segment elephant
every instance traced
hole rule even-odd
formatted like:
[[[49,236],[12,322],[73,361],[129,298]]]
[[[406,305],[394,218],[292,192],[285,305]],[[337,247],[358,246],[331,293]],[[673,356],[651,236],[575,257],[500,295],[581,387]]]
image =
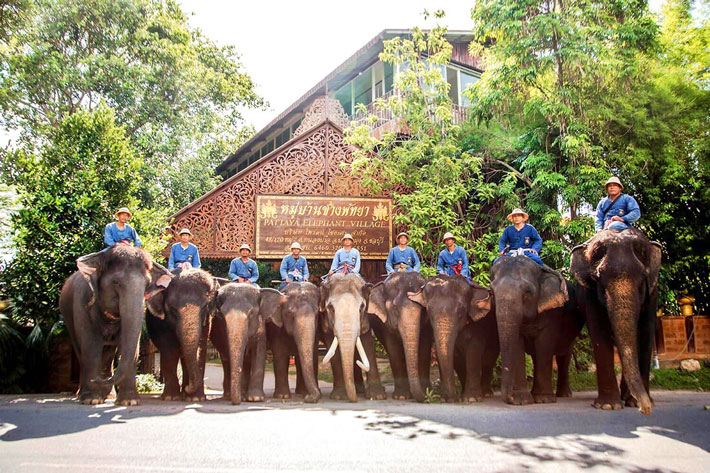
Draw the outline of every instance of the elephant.
[[[145,312],[144,302],[169,286],[173,276],[167,269],[154,262],[148,253],[143,249],[126,245],[118,245],[81,257],[77,261],[78,270],[67,279],[62,289],[59,302],[60,310],[80,364],[80,376],[79,401],[83,404],[102,404],[115,384],[117,390],[116,405],[136,405],[140,404],[135,382],[137,349]],[[116,371],[111,375],[113,361],[118,349],[120,356]]]
[[[305,393],[304,401],[311,403],[320,400],[321,394],[316,377],[317,367],[316,336],[319,312],[320,292],[318,287],[309,282],[291,282],[282,289],[283,296],[279,298],[272,297],[262,304],[263,311],[271,321],[266,324],[267,339],[273,354],[275,381],[274,398],[287,399],[291,396],[288,378],[289,361],[291,353],[296,353],[298,377],[296,393]],[[280,326],[272,321],[276,319],[282,320]]]
[[[466,402],[482,401],[485,394],[492,394],[491,385],[493,371],[499,351],[495,320],[494,316],[487,316],[491,310],[491,298],[488,289],[468,281],[462,276],[440,274],[429,280],[415,292],[408,292],[408,298],[425,308],[432,327],[440,373],[442,397],[446,402],[455,402],[459,400],[455,386],[454,371],[458,373],[463,389],[462,394]]]
[[[337,399],[347,398],[350,402],[357,402],[357,393],[355,383],[354,363],[364,371],[368,373],[367,378],[368,385],[366,395],[369,399],[384,398],[384,392],[376,366],[370,366],[376,364],[374,341],[370,328],[368,316],[365,311],[370,288],[358,274],[351,273],[347,274],[337,273],[330,276],[321,287],[320,302],[319,306],[321,313],[320,321],[322,334],[329,349],[323,360],[324,364],[332,359],[331,363],[334,379],[334,388],[330,398]],[[355,348],[361,358],[355,362]]]
[[[650,365],[653,347],[658,296],[658,278],[661,262],[662,252],[659,244],[651,241],[639,230],[631,228],[620,231],[608,230],[601,231],[585,244],[573,249],[570,270],[580,284],[580,300],[593,344],[597,370],[598,396],[592,406],[603,409],[622,409],[622,402],[631,407],[638,407],[641,413],[648,416],[652,411],[652,401],[649,390]],[[617,347],[622,366],[621,393],[615,377],[613,353],[613,346]]]
[[[231,399],[232,404],[239,405],[243,398],[250,402],[263,401],[265,397],[263,387],[267,345],[265,324],[270,321],[281,328],[280,312],[273,310],[284,295],[275,289],[262,288],[250,283],[229,282],[221,286],[217,293],[216,310],[210,333],[210,339],[220,355],[224,371],[224,398]]]
[[[424,392],[430,386],[429,375],[430,356],[433,339],[431,327],[426,317],[426,312],[421,305],[410,300],[406,294],[419,290],[426,282],[418,272],[395,272],[388,279],[373,286],[368,299],[367,313],[371,314],[370,323],[377,337],[383,344],[388,354],[395,384],[393,399],[405,400],[414,397],[419,403],[425,400]]]
[[[211,320],[215,307],[217,292],[220,286],[209,273],[199,268],[173,270],[175,277],[168,288],[147,302],[146,323],[149,336],[160,352],[161,373],[165,384],[161,399],[166,400],[176,400],[183,399],[195,402],[205,400],[204,387],[204,369],[206,345]],[[184,393],[178,382],[177,365],[182,360],[184,378]]]
[[[558,393],[562,396],[570,395],[566,373],[568,369],[572,346],[583,325],[582,318],[573,301],[568,304],[570,285],[559,273],[546,266],[542,266],[526,256],[504,256],[491,267],[491,283],[501,349],[502,379],[501,389],[505,403],[519,405],[523,404],[556,402],[556,396],[552,389],[552,358],[558,353],[558,365],[561,379],[558,383]],[[525,365],[525,351],[532,354],[534,369],[534,377],[532,394],[528,388]]]

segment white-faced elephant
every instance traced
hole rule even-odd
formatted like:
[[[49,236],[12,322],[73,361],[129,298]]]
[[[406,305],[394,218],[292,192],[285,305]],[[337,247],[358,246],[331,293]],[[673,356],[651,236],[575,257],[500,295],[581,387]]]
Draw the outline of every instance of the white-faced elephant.
[[[594,354],[597,367],[598,396],[593,405],[597,408],[608,409],[621,409],[623,400],[628,406],[638,406],[642,414],[649,415],[653,409],[649,391],[649,374],[654,338],[658,293],[657,283],[661,262],[661,248],[659,244],[649,241],[643,233],[635,229],[627,229],[622,231],[606,230],[599,233],[586,244],[573,249],[571,263],[571,271],[581,286],[581,303],[594,347]],[[615,345],[618,349],[623,374],[620,393],[614,372],[613,349]]]
[[[581,316],[576,315],[573,307],[564,308],[569,299],[568,284],[559,273],[524,256],[504,256],[491,267],[491,283],[495,304],[495,310],[501,349],[502,381],[502,392],[504,401],[511,404],[528,404],[534,402],[555,402],[556,398],[552,388],[552,360],[556,353],[569,355],[573,341],[581,329]],[[526,377],[525,356],[526,351],[532,354],[534,369],[534,378],[532,394],[529,390]],[[568,388],[559,390],[561,395],[567,395]],[[561,366],[560,370],[566,370],[570,361],[567,357],[566,367]]]
[[[291,395],[288,378],[289,361],[292,353],[296,354],[298,377],[296,392],[304,395],[305,402],[317,402],[321,395],[316,376],[317,365],[316,344],[316,336],[318,321],[320,293],[319,288],[308,282],[293,282],[286,285],[282,290],[283,295],[277,298],[273,297],[261,303],[262,315],[269,320],[266,326],[268,340],[273,356],[275,383],[274,398],[289,399]]]
[[[144,249],[124,245],[117,245],[96,253],[84,256],[77,260],[78,271],[71,275],[64,284],[60,298],[60,309],[80,364],[80,378],[79,401],[84,404],[102,404],[114,384],[118,392],[116,403],[120,405],[138,405],[139,401],[135,381],[137,348],[145,313],[144,301],[167,287],[173,276],[165,268],[154,262]],[[111,376],[112,367],[117,348],[121,354],[116,372]]]
[[[425,389],[430,386],[429,375],[430,354],[433,339],[431,328],[426,317],[426,310],[419,304],[410,300],[406,294],[418,291],[425,283],[424,278],[417,272],[398,272],[391,275],[386,281],[379,283],[372,288],[369,295],[367,312],[372,315],[370,322],[377,337],[385,347],[389,358],[395,384],[393,399],[408,399],[413,397],[419,402],[423,402]]]
[[[209,326],[215,307],[217,292],[220,286],[209,273],[200,269],[180,269],[173,271],[175,277],[168,288],[147,302],[146,325],[151,339],[160,352],[161,373],[165,384],[161,399],[166,400],[174,400],[201,401],[205,399],[204,388],[204,368],[206,344],[209,331]],[[181,360],[184,373],[183,390],[178,382],[177,367]]]
[[[330,347],[322,362],[331,360],[334,378],[334,388],[330,398],[337,399],[347,398],[351,402],[357,402],[357,393],[355,384],[354,363],[368,373],[368,389],[366,394],[370,399],[382,394],[378,371],[370,365],[376,363],[374,340],[371,333],[368,317],[365,311],[370,288],[358,274],[344,274],[336,273],[328,278],[321,288],[320,306],[321,314],[321,328],[326,342]],[[356,347],[360,358],[355,362],[355,353]]]
[[[259,289],[255,284],[230,282],[223,285],[218,290],[215,316],[213,319],[210,337],[213,344],[220,354],[224,371],[224,398],[230,398],[233,404],[239,404],[244,399],[251,402],[264,401],[263,386],[267,344],[265,322],[270,321],[280,326],[281,322],[279,315],[266,310],[262,307],[274,307],[284,294],[269,288]],[[268,312],[273,313],[273,320],[271,315],[263,316]]]
[[[496,331],[495,316],[489,316],[491,300],[488,289],[468,282],[464,277],[456,275],[437,275],[416,291],[408,294],[409,299],[426,308],[426,312],[432,326],[440,374],[442,397],[446,402],[455,402],[459,400],[454,381],[454,372],[458,373],[463,389],[463,397],[466,402],[482,401],[485,394],[490,394],[493,370],[498,356],[498,339]]]

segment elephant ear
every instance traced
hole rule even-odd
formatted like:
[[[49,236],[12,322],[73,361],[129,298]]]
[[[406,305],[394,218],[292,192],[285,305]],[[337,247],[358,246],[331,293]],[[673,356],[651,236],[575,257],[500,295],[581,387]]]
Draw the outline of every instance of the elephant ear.
[[[480,289],[476,288],[471,299],[469,311],[469,317],[475,322],[480,320],[487,316],[490,313],[493,306],[494,297],[493,292],[484,288]]]
[[[540,290],[538,302],[538,313],[555,308],[562,307],[569,299],[569,295],[567,289],[567,283],[559,272],[553,270],[545,265],[542,269],[539,284]]]
[[[261,288],[259,298],[260,313],[265,323],[270,321],[279,328],[283,326],[282,306],[287,300],[287,296],[279,291],[271,288]]]
[[[148,310],[150,314],[159,319],[163,320],[165,319],[164,300],[164,296],[162,292],[159,292],[148,300],[147,299],[146,305]]]
[[[150,269],[151,284],[146,291],[145,296],[146,301],[167,288],[172,280],[176,276],[166,268],[158,263],[153,262],[153,263]]]
[[[329,286],[327,280],[324,284],[320,286],[319,291],[320,289],[319,306],[319,311],[322,313],[326,313],[326,306],[329,295]]]
[[[387,321],[387,314],[384,295],[384,283],[379,283],[374,286],[370,292],[366,309],[367,313],[375,315],[384,323]]]
[[[81,257],[76,260],[77,268],[79,272],[90,288],[91,296],[88,305],[90,307],[96,302],[96,292],[94,286],[101,274],[103,268],[106,255],[110,248],[108,248],[101,251],[89,254]]]
[[[662,248],[659,242],[651,241],[649,248],[650,253],[649,264],[646,270],[647,278],[647,282],[649,294],[656,290],[662,258]]]
[[[408,292],[407,297],[414,302],[419,304],[426,309],[427,303],[424,293],[424,285],[419,288],[419,290],[415,292]]]
[[[571,257],[570,270],[579,284],[588,289],[594,285],[596,280],[591,265],[588,252],[588,244],[583,244],[573,248]]]

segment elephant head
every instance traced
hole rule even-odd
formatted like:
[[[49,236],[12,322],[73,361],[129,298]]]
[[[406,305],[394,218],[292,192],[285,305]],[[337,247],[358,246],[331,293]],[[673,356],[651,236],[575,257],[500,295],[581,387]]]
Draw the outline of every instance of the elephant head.
[[[313,368],[313,361],[319,310],[320,292],[318,287],[308,282],[292,282],[285,287],[280,295],[270,291],[262,293],[261,304],[261,312],[265,320],[270,320],[277,325],[281,322],[288,335],[294,338],[304,378],[305,386],[308,394],[304,397],[306,402],[317,402],[321,395]]]
[[[224,323],[227,334],[231,372],[231,384],[230,388],[231,400],[233,404],[240,404],[242,393],[242,374],[244,367],[245,352],[250,342],[254,340],[265,345],[265,330],[264,325],[268,320],[280,327],[282,323],[280,312],[266,310],[266,306],[272,305],[274,299],[281,299],[283,294],[273,289],[261,289],[250,283],[237,283],[231,282],[220,287],[217,293],[216,315],[223,320],[214,322]],[[267,315],[262,317],[262,304]]]
[[[450,275],[437,275],[417,291],[408,293],[408,298],[425,308],[432,325],[440,373],[443,398],[447,402],[455,402],[458,398],[455,387],[454,378],[454,350],[457,337],[462,328],[467,324],[469,319],[477,321],[486,316],[490,309],[490,295],[487,289],[477,285],[468,283],[466,279],[460,276]]]
[[[77,259],[77,266],[80,274],[88,284],[91,295],[88,304],[92,308],[95,304],[108,320],[120,322],[120,360],[115,373],[109,379],[97,379],[92,381],[102,385],[116,385],[125,380],[135,378],[135,365],[138,345],[145,312],[144,301],[163,291],[170,285],[173,275],[164,267],[154,262],[149,254],[141,248],[124,245],[118,245],[98,252],[87,255]]]
[[[167,290],[156,295],[146,302],[148,309],[154,317],[167,321],[174,330],[178,340],[186,373],[189,380],[184,390],[188,395],[192,395],[203,387],[202,359],[206,355],[200,352],[200,340],[206,339],[210,318],[214,310],[219,285],[210,274],[200,269],[194,268],[174,271],[175,277]]]
[[[419,273],[413,272],[406,273],[398,271],[385,281],[374,286],[369,293],[367,312],[378,317],[390,330],[398,332],[402,340],[404,350],[408,381],[412,396],[419,402],[424,401],[424,393],[421,386],[418,362],[419,353],[419,342],[422,324],[426,315],[423,306],[409,299],[408,293],[417,291],[424,285],[425,280]]]
[[[562,307],[568,299],[567,286],[563,277],[557,272],[541,266],[529,258],[522,256],[517,257],[503,256],[491,269],[491,285],[495,300],[495,307],[501,350],[501,361],[503,368],[502,391],[505,402],[516,404],[525,404],[533,402],[532,396],[528,389],[525,374],[525,364],[524,349],[521,330],[524,324],[534,321],[539,314],[547,310]]]
[[[351,273],[349,274],[333,274],[321,288],[320,303],[320,311],[325,315],[321,318],[324,331],[334,334],[333,342],[322,362],[327,362],[335,355],[335,351],[340,348],[346,394],[349,402],[357,402],[357,396],[354,381],[353,365],[356,347],[362,361],[358,360],[357,365],[364,371],[369,371],[369,362],[359,336],[370,330],[369,322],[365,310],[370,289],[359,275]]]
[[[645,334],[639,333],[639,319],[644,313],[654,321],[657,299],[657,286],[662,254],[660,245],[650,241],[637,229],[629,229],[619,232],[610,230],[599,233],[585,245],[574,247],[571,260],[571,271],[581,286],[590,292],[606,311],[622,365],[622,373],[631,393],[638,403],[639,409],[643,414],[650,414],[652,405],[648,391],[647,367],[640,369],[640,363],[650,365],[650,349],[643,355],[645,359],[640,359],[640,337],[652,338],[652,333]],[[644,345],[650,348],[652,340],[644,340]]]

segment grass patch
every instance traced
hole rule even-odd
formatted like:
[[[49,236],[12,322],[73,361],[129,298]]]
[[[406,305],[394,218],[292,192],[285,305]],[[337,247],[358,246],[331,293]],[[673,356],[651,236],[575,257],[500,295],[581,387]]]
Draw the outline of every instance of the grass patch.
[[[677,369],[661,369],[652,371],[653,377],[651,384],[651,389],[682,390],[710,391],[710,368],[706,367],[702,367],[699,371],[692,372],[684,371]]]

